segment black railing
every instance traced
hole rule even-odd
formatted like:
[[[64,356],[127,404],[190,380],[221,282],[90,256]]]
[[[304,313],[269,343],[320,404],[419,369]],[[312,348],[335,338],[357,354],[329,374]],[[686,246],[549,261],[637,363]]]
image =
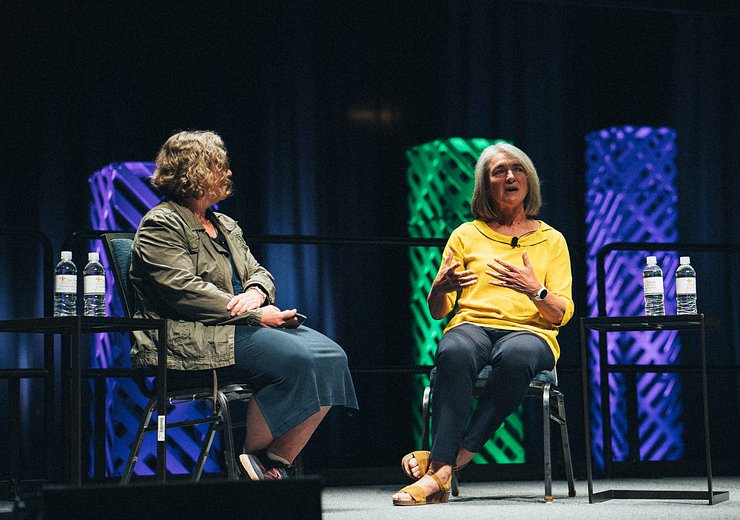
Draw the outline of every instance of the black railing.
[[[740,244],[703,243],[685,242],[666,243],[660,242],[615,242],[604,246],[597,252],[597,293],[598,315],[603,317],[607,317],[606,300],[606,282],[605,261],[608,254],[614,251],[673,251],[696,252],[740,252]]]

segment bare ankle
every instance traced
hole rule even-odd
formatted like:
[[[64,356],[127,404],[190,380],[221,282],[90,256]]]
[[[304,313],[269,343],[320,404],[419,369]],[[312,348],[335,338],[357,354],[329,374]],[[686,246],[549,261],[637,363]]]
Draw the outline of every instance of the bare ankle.
[[[438,478],[445,482],[450,478],[452,471],[452,465],[445,463],[441,463],[433,461],[429,468],[429,472],[436,474]]]
[[[474,457],[476,453],[466,450],[465,448],[461,448],[458,453],[455,464],[455,468],[461,468],[467,465]]]

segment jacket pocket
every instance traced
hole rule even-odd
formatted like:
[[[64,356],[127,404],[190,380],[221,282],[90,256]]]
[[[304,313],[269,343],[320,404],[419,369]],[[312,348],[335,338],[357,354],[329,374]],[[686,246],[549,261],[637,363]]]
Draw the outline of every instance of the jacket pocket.
[[[168,342],[169,350],[173,356],[188,360],[208,358],[212,357],[215,350],[215,331],[216,327],[210,327],[198,322],[179,320],[177,321],[170,321],[170,326],[168,330]]]

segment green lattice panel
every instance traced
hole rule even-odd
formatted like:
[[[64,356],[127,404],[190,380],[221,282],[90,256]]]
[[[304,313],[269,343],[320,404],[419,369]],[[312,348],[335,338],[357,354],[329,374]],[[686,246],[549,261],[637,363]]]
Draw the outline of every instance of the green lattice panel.
[[[406,154],[410,164],[407,174],[410,214],[408,226],[409,236],[416,238],[446,238],[461,223],[472,219],[469,203],[473,191],[475,163],[484,148],[502,140],[451,138],[443,140],[436,140],[409,149]],[[416,364],[433,365],[437,345],[447,322],[434,320],[429,314],[426,303],[426,298],[441,261],[442,250],[432,247],[417,247],[410,250],[411,270],[411,289],[410,307],[413,321],[412,332],[415,344],[414,359]],[[525,461],[523,442],[523,425],[520,411],[510,416],[474,460],[478,463],[520,463]],[[415,441],[419,446],[421,442],[421,395],[428,382],[427,375],[419,375],[414,378],[413,403]]]

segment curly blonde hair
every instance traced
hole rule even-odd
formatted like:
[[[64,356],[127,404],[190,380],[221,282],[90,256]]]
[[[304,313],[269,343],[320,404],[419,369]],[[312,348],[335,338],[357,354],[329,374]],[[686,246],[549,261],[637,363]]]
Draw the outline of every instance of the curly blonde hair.
[[[475,171],[474,190],[471,201],[471,211],[474,217],[489,222],[497,216],[496,212],[498,208],[496,208],[488,193],[488,173],[490,160],[498,153],[502,153],[520,162],[524,168],[528,182],[528,192],[524,201],[525,214],[530,218],[538,214],[542,204],[539,177],[532,161],[522,150],[508,143],[500,142],[487,147],[483,150],[476,164]]]
[[[226,148],[220,136],[213,131],[181,131],[172,135],[162,146],[156,158],[156,168],[150,180],[152,186],[164,196],[181,202],[188,199],[199,199],[207,195],[222,195],[224,199],[234,191],[230,183],[224,188],[224,179],[229,169],[229,165]]]

